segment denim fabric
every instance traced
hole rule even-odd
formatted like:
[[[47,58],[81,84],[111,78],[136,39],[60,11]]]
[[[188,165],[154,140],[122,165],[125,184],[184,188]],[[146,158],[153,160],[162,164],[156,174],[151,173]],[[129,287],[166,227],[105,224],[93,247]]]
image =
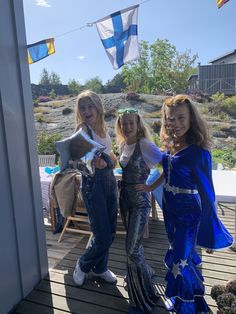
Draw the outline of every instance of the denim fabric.
[[[94,177],[83,177],[82,186],[82,193],[84,202],[88,213],[91,230],[93,233],[93,238],[90,246],[85,253],[80,259],[80,267],[83,272],[87,273],[91,271],[99,274],[107,270],[108,256],[110,247],[114,238],[116,230],[118,204],[117,197],[117,183],[111,168],[107,168],[103,169],[96,169]]]

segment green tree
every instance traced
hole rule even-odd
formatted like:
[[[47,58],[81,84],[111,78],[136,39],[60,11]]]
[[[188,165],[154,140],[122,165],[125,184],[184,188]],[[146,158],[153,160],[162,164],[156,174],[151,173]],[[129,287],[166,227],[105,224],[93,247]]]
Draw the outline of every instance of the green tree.
[[[140,57],[138,61],[134,61],[127,64],[123,66],[122,71],[122,75],[129,91],[134,91],[139,92],[150,93],[149,84],[150,77],[149,70],[149,46],[147,41],[141,41],[140,46]]]
[[[186,90],[187,85],[188,76],[193,73],[193,65],[197,58],[197,55],[191,56],[191,51],[187,50],[183,53],[178,52],[175,46],[170,43],[167,39],[162,40],[158,39],[151,45],[145,41],[140,42],[140,59],[124,66],[122,70],[122,74],[126,83],[132,91],[147,93],[160,93],[170,91],[176,93]]]
[[[49,96],[53,99],[55,99],[57,95],[56,94],[55,90],[53,89],[52,89],[49,94]]]
[[[50,83],[50,78],[49,73],[46,68],[43,68],[42,72],[40,76],[39,84],[42,85],[49,85]]]
[[[69,80],[68,85],[68,89],[70,94],[76,95],[80,93],[82,89],[82,87],[79,82],[74,79],[70,79],[72,80]]]
[[[115,93],[122,92],[126,87],[126,83],[124,82],[124,78],[122,74],[118,73],[111,79],[113,80],[108,80],[105,86],[104,87],[104,91],[107,93]]]
[[[54,72],[52,71],[49,77],[49,80],[50,84],[54,85],[58,85],[62,84],[61,81],[60,76]]]
[[[89,89],[97,93],[102,93],[104,89],[103,87],[102,80],[97,76],[95,77],[90,79],[85,82],[84,87],[85,89]]]
[[[49,74],[48,70],[45,68],[44,67],[40,76],[39,84],[42,85],[58,85],[62,84],[60,78],[60,76],[53,71]]]

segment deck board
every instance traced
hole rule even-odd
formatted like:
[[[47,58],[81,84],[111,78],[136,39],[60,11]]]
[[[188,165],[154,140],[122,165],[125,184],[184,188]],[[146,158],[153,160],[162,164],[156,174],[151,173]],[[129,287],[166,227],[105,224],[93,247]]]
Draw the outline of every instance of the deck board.
[[[49,273],[21,303],[17,307],[14,314],[63,314],[67,313],[80,314],[86,314],[95,313],[108,314],[129,313],[128,293],[123,286],[123,279],[126,273],[125,235],[117,235],[115,240],[110,250],[109,263],[109,268],[116,273],[118,280],[117,285],[108,284],[96,278],[89,274],[85,284],[81,287],[75,286],[72,276],[75,265],[78,258],[83,253],[89,236],[83,236],[72,233],[66,233],[62,242],[57,244],[58,235],[53,235],[50,229],[46,230],[49,265]],[[158,221],[150,220],[149,227],[149,238],[144,240],[145,255],[147,262],[156,270],[155,282],[159,293],[161,297],[158,304],[153,313],[154,314],[163,314],[168,313],[164,307],[165,277],[166,269],[163,263],[163,259],[168,245],[164,226],[163,217],[160,211],[158,211]],[[236,277],[236,252],[228,248],[223,250],[214,252],[214,255],[207,254],[204,249],[197,249],[202,259],[202,264],[200,270],[205,279],[206,294],[205,298],[213,313],[217,313],[217,308],[215,302],[210,296],[211,287],[215,284],[223,284],[227,281]],[[222,221],[231,233],[234,234],[234,205],[218,208],[219,215]]]

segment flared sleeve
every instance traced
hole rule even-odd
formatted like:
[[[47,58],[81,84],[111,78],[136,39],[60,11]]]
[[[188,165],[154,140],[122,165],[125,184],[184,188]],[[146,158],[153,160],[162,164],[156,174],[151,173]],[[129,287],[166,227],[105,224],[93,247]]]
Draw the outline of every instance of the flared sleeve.
[[[217,214],[215,198],[215,194],[212,177],[212,164],[211,155],[209,151],[200,148],[200,154],[195,154],[196,162],[194,170],[195,182],[196,182],[201,201],[202,212],[201,217],[197,240],[197,245],[207,248],[215,249],[219,249],[231,246],[233,242],[233,238],[220,220]]]

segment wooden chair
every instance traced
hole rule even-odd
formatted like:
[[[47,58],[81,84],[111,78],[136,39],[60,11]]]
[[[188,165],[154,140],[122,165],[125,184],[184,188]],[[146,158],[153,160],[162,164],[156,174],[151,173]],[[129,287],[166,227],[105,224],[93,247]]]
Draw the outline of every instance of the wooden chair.
[[[76,210],[74,214],[67,217],[62,231],[58,240],[58,242],[61,242],[64,235],[66,231],[73,232],[83,234],[89,234],[90,236],[89,240],[86,246],[87,247],[88,247],[92,238],[92,233],[90,229],[88,216],[87,211],[84,205],[81,193],[80,192],[78,188],[77,199],[77,206]],[[76,176],[76,181],[79,187],[81,179],[81,177],[80,176]],[[71,227],[71,224],[75,225],[73,226],[75,227]]]
[[[65,232],[73,232],[83,234],[89,234],[90,236],[89,240],[86,246],[86,249],[89,245],[93,235],[90,229],[88,215],[87,216],[87,211],[85,207],[79,206],[81,207],[78,207],[75,214],[68,217],[67,218],[62,231],[58,240],[58,242],[61,242]],[[126,234],[126,233],[119,215],[118,214],[117,226],[117,230],[116,234]],[[74,223],[74,227],[70,226],[71,222]]]
[[[88,218],[87,211],[85,207],[78,207],[75,214],[67,217],[67,218],[62,231],[58,240],[58,242],[61,242],[65,232],[73,232],[81,234],[90,235],[89,239],[87,243],[86,248],[88,247],[91,241],[93,235],[90,229]],[[74,225],[74,227],[71,227],[71,223],[75,224]]]
[[[38,155],[39,167],[44,167],[46,166],[53,167],[55,166],[55,162],[56,156],[55,154],[53,155]]]

